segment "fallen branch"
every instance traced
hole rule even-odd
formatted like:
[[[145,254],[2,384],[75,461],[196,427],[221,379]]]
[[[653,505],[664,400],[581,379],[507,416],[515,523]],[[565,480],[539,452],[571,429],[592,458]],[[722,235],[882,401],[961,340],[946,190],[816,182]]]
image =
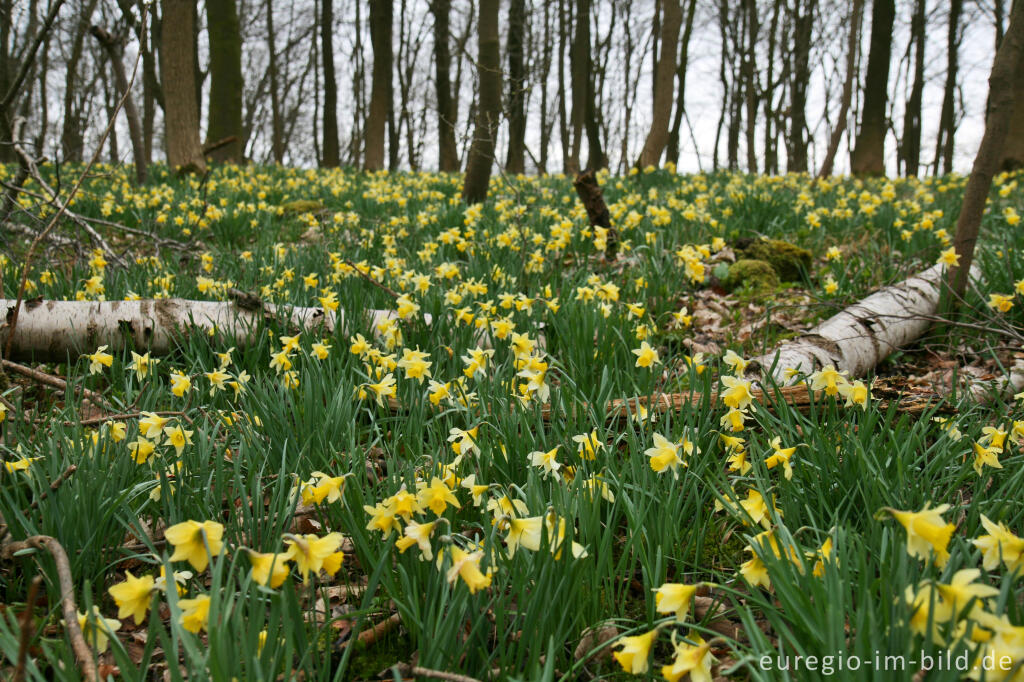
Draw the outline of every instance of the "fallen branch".
[[[24,681],[24,673],[32,630],[34,604],[36,603],[39,588],[43,581],[41,575],[36,575],[31,582],[26,603],[26,607],[19,620],[19,646],[17,664],[12,680],[18,682]]]
[[[389,632],[401,624],[400,614],[394,613],[386,619],[376,624],[372,627],[359,633],[357,640],[360,645],[368,647],[375,643]]]
[[[419,666],[411,666],[410,671],[413,676],[418,677],[425,677],[435,679],[446,680],[450,682],[481,682],[476,678],[459,674],[430,669]]]
[[[16,363],[5,358],[0,363],[3,369],[12,371],[42,384],[67,392],[67,382],[59,377]],[[112,411],[100,394],[84,387],[79,387],[84,399],[105,410]]]
[[[96,682],[97,672],[92,650],[87,643],[78,622],[78,612],[74,597],[73,579],[67,555],[64,549],[57,540],[48,536],[39,535],[30,537],[23,541],[13,542],[4,547],[2,558],[7,561],[11,560],[14,554],[27,549],[46,550],[54,558],[61,591],[61,597],[65,628],[71,641],[72,647],[84,678],[88,682]]]
[[[786,369],[792,369],[808,374],[829,365],[854,377],[864,376],[893,352],[913,342],[927,330],[938,307],[945,276],[945,264],[938,264],[895,285],[885,287],[820,324],[805,334],[784,343],[771,352],[751,360],[746,371],[747,376],[757,378],[770,371],[777,384],[784,384]],[[972,269],[972,276],[978,277],[978,269]]]

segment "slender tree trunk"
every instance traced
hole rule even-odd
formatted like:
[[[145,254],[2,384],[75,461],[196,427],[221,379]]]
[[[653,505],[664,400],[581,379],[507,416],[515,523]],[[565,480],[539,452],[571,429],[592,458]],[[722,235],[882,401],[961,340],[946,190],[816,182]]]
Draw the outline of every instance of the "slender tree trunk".
[[[76,21],[70,50],[66,65],[66,81],[64,95],[64,107],[61,145],[63,160],[68,161],[81,161],[83,156],[83,123],[76,105],[78,93],[79,68],[84,47],[85,39],[98,0],[89,0],[81,8],[81,12]]]
[[[337,167],[340,163],[340,157],[337,112],[337,85],[334,64],[333,35],[334,31],[333,0],[321,0],[321,47],[323,63],[324,91],[323,135],[323,167]]]
[[[236,139],[211,152],[210,157],[216,161],[238,163],[242,162],[242,112],[243,104],[242,100],[244,84],[242,74],[242,40],[235,0],[206,0],[207,22],[210,61],[209,66],[210,75],[209,112],[207,135],[208,142],[217,142],[232,137]]]
[[[886,119],[888,81],[895,10],[894,0],[873,0],[871,40],[864,91],[864,98],[860,129],[851,158],[851,168],[854,173],[883,175],[885,171],[884,144],[887,130]]]
[[[672,109],[676,71],[676,53],[679,41],[679,33],[682,22],[682,10],[679,0],[663,0],[663,19],[661,29],[661,50],[654,76],[655,90],[654,107],[651,126],[636,164],[640,169],[652,165],[657,166],[668,141],[670,121]]]
[[[526,129],[525,90],[526,84],[524,58],[524,43],[526,23],[526,13],[525,0],[510,0],[508,14],[509,24],[507,38],[508,68],[509,69],[508,104],[509,137],[506,161],[506,170],[510,173],[523,173],[525,169],[525,135]]]
[[[160,61],[165,99],[165,130],[168,165],[180,172],[205,172],[206,164],[201,149],[195,92],[195,79],[193,53],[194,33],[192,23],[194,16],[194,0],[162,0],[163,29],[161,39],[162,44]]]
[[[540,155],[538,173],[543,174],[547,173],[548,167],[549,150],[553,121],[548,115],[549,98],[548,79],[550,72],[553,52],[550,21],[550,2],[543,2],[543,43],[540,79],[541,98],[540,105]]]
[[[123,49],[121,40],[111,35],[105,30],[98,26],[92,26],[91,32],[103,49],[110,62],[118,99],[129,91],[129,82],[123,60]],[[133,153],[136,181],[140,184],[145,183],[147,175],[147,167],[140,116],[133,96],[129,95],[125,99],[123,109],[127,120]]]
[[[444,172],[455,172],[459,170],[459,161],[455,135],[455,119],[450,80],[451,57],[450,48],[450,10],[451,0],[432,0],[430,8],[434,18],[434,31],[435,83],[437,106],[439,157],[439,171]]]
[[[268,69],[271,111],[271,151],[274,162],[279,164],[283,162],[284,154],[284,124],[281,103],[280,80],[273,11],[273,0],[265,0],[268,59]]]
[[[605,167],[607,163],[602,144],[601,129],[602,131],[601,114],[597,102],[597,73],[604,74],[604,67],[597,69],[591,49],[588,49],[586,55],[586,81],[584,119],[584,127],[587,133],[588,145],[588,168],[595,170]],[[612,18],[613,23],[615,15],[613,11]],[[589,25],[589,14],[586,21]]]
[[[688,49],[692,34],[696,12],[696,0],[689,0],[686,12],[686,21],[683,36],[680,42],[679,55],[676,70],[677,90],[675,107],[672,124],[667,143],[666,160],[674,164],[678,164],[682,121],[685,108],[686,74],[688,66]]]
[[[569,52],[572,107],[571,112],[571,127],[572,141],[569,160],[569,170],[574,173],[580,170],[580,156],[588,95],[589,67],[588,59],[590,48],[590,12],[591,0],[575,0],[575,21],[573,37]]]
[[[364,167],[368,170],[374,171],[383,169],[385,161],[385,142],[389,119],[391,121],[393,81],[392,55],[393,9],[391,0],[370,0],[370,33],[374,61],[368,119],[365,128],[365,156]]]
[[[954,238],[954,246],[959,259],[958,267],[949,269],[948,279],[956,300],[962,300],[966,286],[981,222],[993,178],[1005,156],[1004,145],[1010,129],[1013,117],[1020,114],[1014,111],[1014,82],[1024,70],[1024,1],[1017,0],[1011,10],[1009,26],[997,52],[989,80],[989,112],[985,122],[985,131],[967,184]]]
[[[924,58],[926,31],[926,0],[916,0],[911,27],[911,39],[914,44],[914,80],[909,98],[906,105],[903,139],[903,154],[905,162],[905,171],[907,176],[917,176],[920,164],[921,148],[922,99],[925,75],[924,70]]]
[[[941,159],[943,173],[947,174],[952,172],[953,147],[956,126],[954,110],[958,75],[958,55],[961,37],[960,26],[960,19],[964,0],[951,0],[948,15],[947,48],[947,69],[936,146],[934,166],[935,172],[939,172]]]
[[[363,23],[361,11],[362,3],[356,1],[355,6],[354,39],[352,54],[352,61],[354,65],[352,81],[353,95],[355,109],[351,131],[348,156],[348,163],[353,166],[359,166],[363,161],[363,152],[364,130],[367,109],[365,99],[365,62],[363,56]]]
[[[480,0],[478,24],[478,100],[473,138],[469,152],[462,194],[462,200],[469,204],[479,203],[486,199],[493,162],[497,130],[501,112],[501,101],[502,81],[498,27],[499,0]]]
[[[834,161],[843,135],[846,129],[848,116],[856,75],[856,59],[859,40],[863,0],[853,0],[850,18],[850,25],[847,46],[846,72],[841,97],[840,109],[836,125],[831,134],[827,151],[818,176],[822,178],[830,176],[833,172]],[[961,0],[952,0],[958,2]]]
[[[746,147],[748,172],[754,174],[758,172],[756,145],[756,134],[759,87],[756,63],[756,54],[758,34],[760,25],[756,0],[743,0],[747,24],[747,44],[743,52],[743,62],[742,69],[745,94],[744,99],[746,107]]]
[[[567,102],[565,64],[565,57],[567,37],[569,30],[568,11],[566,5],[568,0],[559,0],[559,32],[558,55],[558,104],[560,143],[562,151],[562,164],[564,172],[572,172],[573,168],[567,111]],[[575,166],[578,167],[578,158]]]
[[[779,127],[779,115],[775,107],[775,92],[780,83],[776,81],[775,70],[775,56],[778,45],[779,23],[783,4],[782,0],[774,0],[772,15],[769,26],[767,50],[767,62],[764,93],[762,98],[764,114],[764,173],[769,174],[777,174],[779,169],[777,144]]]
[[[793,17],[794,36],[793,41],[793,65],[790,95],[791,122],[787,154],[788,158],[787,169],[791,172],[806,172],[808,168],[808,143],[805,136],[807,93],[811,72],[809,60],[815,11],[815,0],[806,0],[797,4],[797,10]]]

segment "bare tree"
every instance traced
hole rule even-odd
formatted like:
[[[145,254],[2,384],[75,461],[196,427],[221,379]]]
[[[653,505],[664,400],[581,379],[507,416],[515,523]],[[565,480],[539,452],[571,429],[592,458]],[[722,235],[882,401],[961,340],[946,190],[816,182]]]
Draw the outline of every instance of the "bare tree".
[[[244,88],[242,72],[242,40],[235,0],[206,0],[207,30],[209,41],[209,60],[210,84],[207,141],[219,146],[209,154],[214,160],[238,163],[242,161],[242,96]]]
[[[847,121],[856,75],[856,59],[859,40],[863,0],[853,0],[849,19],[850,23],[847,46],[846,72],[841,97],[840,108],[836,124],[831,133],[825,157],[818,175],[819,178],[830,176],[833,172],[834,161],[839,148],[840,142],[847,126]]]
[[[942,173],[952,173],[953,147],[956,125],[954,110],[957,87],[959,60],[959,49],[962,36],[960,17],[962,13],[963,0],[951,0],[948,15],[947,44],[947,69],[937,137],[934,165],[934,172],[938,173],[942,160]]]
[[[674,82],[676,74],[676,53],[682,21],[682,9],[679,0],[663,0],[663,20],[661,28],[661,53],[658,58],[654,77],[655,91],[652,123],[636,165],[641,168],[658,164],[668,141],[670,121],[674,96]]]
[[[526,127],[525,94],[526,81],[524,59],[524,40],[526,29],[526,13],[525,0],[510,0],[508,14],[508,31],[507,44],[509,79],[507,102],[509,129],[509,137],[506,161],[506,170],[510,173],[523,173],[525,169],[525,139]]]
[[[925,76],[924,71],[926,24],[926,0],[916,0],[912,17],[910,43],[914,50],[914,79],[904,116],[904,130],[900,147],[906,175],[915,177],[919,170],[921,150],[921,133],[922,101]]]
[[[195,98],[194,47],[195,36],[193,27],[195,0],[162,0],[163,29],[161,39],[161,64],[163,87],[165,95],[165,127],[168,164],[180,172],[205,172],[206,166],[200,143],[198,110]]]
[[[1011,11],[1009,26],[997,51],[989,81],[989,108],[985,123],[985,131],[965,191],[963,203],[957,222],[954,244],[959,260],[958,266],[949,270],[948,281],[957,300],[963,299],[981,222],[993,178],[1005,156],[1004,144],[1007,138],[1015,112],[1014,82],[1024,70],[1024,1],[1016,0]]]
[[[478,24],[478,103],[472,143],[469,151],[462,193],[462,200],[470,204],[481,202],[486,199],[493,162],[497,130],[501,112],[502,76],[500,62],[500,43],[498,33],[499,0],[480,0]]]
[[[679,54],[676,67],[676,101],[672,124],[667,143],[666,160],[674,164],[678,164],[679,158],[680,133],[685,107],[686,76],[689,59],[689,46],[692,36],[697,6],[696,0],[689,0],[687,7],[685,25],[680,43]]]
[[[806,119],[807,92],[809,85],[811,72],[810,65],[810,54],[816,5],[816,0],[795,0],[791,18],[793,33],[792,68],[790,86],[790,127],[787,139],[787,169],[792,172],[804,172],[808,170],[808,153],[805,135],[807,125]]]
[[[851,158],[851,168],[854,173],[867,174],[885,174],[884,143],[887,129],[886,112],[893,26],[895,18],[895,0],[873,0],[871,39],[866,77],[864,85],[864,97],[860,129]]]
[[[335,72],[333,40],[334,30],[333,0],[321,0],[321,16],[320,21],[324,85],[323,144],[323,167],[337,167],[340,163],[340,156],[338,130],[337,102],[338,96]]]
[[[134,97],[128,92],[129,82],[123,60],[123,38],[113,36],[103,28],[95,25],[91,27],[91,32],[106,53],[110,62],[117,93],[117,99],[124,97],[123,109],[127,120],[133,152],[136,180],[140,185],[146,181],[147,167],[141,121]],[[110,139],[112,145],[116,139],[112,128]],[[111,112],[115,106],[110,106]]]
[[[385,138],[392,109],[392,36],[393,10],[391,0],[370,0],[370,34],[374,60],[369,111],[365,131],[365,156],[364,167],[368,170],[379,170],[384,168],[385,154]]]

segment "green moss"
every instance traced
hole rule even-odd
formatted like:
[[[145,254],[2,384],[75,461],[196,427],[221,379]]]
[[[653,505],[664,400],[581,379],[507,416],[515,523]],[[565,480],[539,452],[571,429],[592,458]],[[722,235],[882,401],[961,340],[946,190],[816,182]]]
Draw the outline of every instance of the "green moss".
[[[768,293],[776,289],[780,283],[778,274],[771,264],[765,260],[749,259],[740,259],[730,266],[728,274],[722,282],[723,287],[729,291],[743,287],[756,294]]]
[[[809,270],[812,259],[811,251],[782,240],[770,239],[756,239],[752,240],[741,240],[737,245],[737,254],[744,258],[765,261],[771,264],[782,281],[798,281],[801,277],[801,272]]]
[[[320,201],[303,199],[298,199],[286,202],[281,205],[285,212],[297,214],[308,213],[316,213],[325,210],[324,204]]]

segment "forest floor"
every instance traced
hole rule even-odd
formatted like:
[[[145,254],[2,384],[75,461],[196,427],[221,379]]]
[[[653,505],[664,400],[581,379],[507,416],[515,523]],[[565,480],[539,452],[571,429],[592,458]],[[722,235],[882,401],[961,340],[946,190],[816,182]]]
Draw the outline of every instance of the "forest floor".
[[[90,402],[11,371],[2,390],[0,513],[6,526],[0,576],[0,669],[30,680],[77,679],[81,674],[62,616],[58,571],[46,551],[16,544],[35,534],[55,537],[68,556],[79,622],[103,674],[126,680],[397,679],[456,673],[478,679],[573,680],[660,674],[669,679],[818,679],[843,669],[844,679],[873,679],[879,655],[940,681],[980,675],[988,654],[1010,657],[1011,669],[986,671],[986,680],[1024,677],[1024,411],[1021,400],[986,390],[1023,356],[1024,312],[1024,174],[997,177],[976,256],[982,273],[957,320],[886,360],[872,377],[847,377],[825,370],[789,379],[812,387],[809,403],[789,404],[779,386],[751,402],[742,365],[872,292],[935,264],[949,247],[965,179],[832,179],[654,172],[600,178],[619,240],[618,257],[605,258],[607,233],[592,229],[567,177],[496,178],[487,203],[468,208],[458,200],[459,176],[217,167],[204,179],[179,179],[156,167],[150,185],[133,186],[128,168],[94,168],[71,208],[105,235],[112,252],[76,250],[89,237],[62,226],[71,243],[49,246],[29,263],[26,298],[82,300],[157,298],[228,300],[228,290],[248,291],[263,301],[345,311],[334,332],[296,330],[270,319],[245,346],[213,334],[183,334],[171,354],[159,358],[140,349],[89,348],[61,363],[23,363],[101,395]],[[682,408],[618,419],[605,408],[612,400],[681,392],[694,398]],[[12,238],[0,263],[4,298],[15,299],[28,242]],[[777,262],[764,278],[741,278],[735,263],[756,254]],[[786,657],[805,656],[800,673],[780,672]],[[396,311],[393,319],[373,324],[370,309]],[[22,208],[44,220],[52,209],[27,203]]]

